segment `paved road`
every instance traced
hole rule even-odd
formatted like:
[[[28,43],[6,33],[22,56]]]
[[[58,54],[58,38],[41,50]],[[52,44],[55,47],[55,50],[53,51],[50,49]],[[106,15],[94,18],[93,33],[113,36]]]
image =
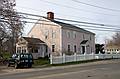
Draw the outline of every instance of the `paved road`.
[[[0,75],[0,79],[120,79],[120,59],[115,60],[99,61],[95,63],[90,63],[79,65],[58,67],[47,68],[43,69],[32,69],[27,72],[27,71],[27,69],[24,69],[25,72],[22,71],[24,70],[20,70],[20,71],[20,73],[17,73],[19,70],[18,70],[13,73],[9,72],[8,74],[2,74]]]

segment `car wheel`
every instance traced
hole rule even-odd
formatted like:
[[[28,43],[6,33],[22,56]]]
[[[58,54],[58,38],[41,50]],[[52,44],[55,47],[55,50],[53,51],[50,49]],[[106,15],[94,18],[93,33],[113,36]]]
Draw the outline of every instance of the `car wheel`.
[[[16,68],[14,69],[18,69],[18,64],[16,62],[14,67]]]
[[[32,64],[28,64],[28,68],[31,68],[32,66]]]
[[[7,63],[7,67],[10,67],[10,63]]]

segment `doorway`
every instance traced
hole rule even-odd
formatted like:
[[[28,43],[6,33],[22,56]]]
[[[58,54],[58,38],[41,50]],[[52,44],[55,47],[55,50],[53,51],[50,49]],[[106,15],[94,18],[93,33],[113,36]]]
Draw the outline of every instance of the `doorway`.
[[[82,51],[81,49],[83,55],[84,53],[85,55],[85,46],[82,46]]]

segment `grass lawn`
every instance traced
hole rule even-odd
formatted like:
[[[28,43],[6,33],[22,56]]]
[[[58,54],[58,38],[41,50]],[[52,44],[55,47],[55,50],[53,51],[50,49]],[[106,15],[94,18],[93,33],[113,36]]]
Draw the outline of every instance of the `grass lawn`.
[[[72,65],[85,63],[94,62],[104,60],[102,59],[96,60],[89,60],[81,61],[71,62],[59,64],[50,64],[50,63],[49,59],[45,58],[39,58],[41,59],[34,60],[34,65],[32,66],[37,68],[38,66],[38,68],[41,67],[46,67],[57,66],[61,66]],[[105,60],[111,60],[109,59],[104,59]]]
[[[79,64],[86,63],[99,61],[104,60],[102,59],[97,60],[93,59],[95,60],[86,60],[82,61],[70,62],[59,64],[52,64],[52,66],[59,66],[72,65]]]
[[[33,66],[37,66],[44,65],[49,65],[50,63],[48,58],[40,58],[35,60],[34,59],[34,63]]]
[[[9,59],[11,56],[11,54],[6,52],[2,54],[4,59]]]

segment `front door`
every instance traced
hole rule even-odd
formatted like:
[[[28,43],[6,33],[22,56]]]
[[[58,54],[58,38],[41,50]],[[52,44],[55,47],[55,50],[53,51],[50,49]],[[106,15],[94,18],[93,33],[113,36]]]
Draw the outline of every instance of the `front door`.
[[[85,46],[82,46],[82,54],[86,53],[85,52]]]

